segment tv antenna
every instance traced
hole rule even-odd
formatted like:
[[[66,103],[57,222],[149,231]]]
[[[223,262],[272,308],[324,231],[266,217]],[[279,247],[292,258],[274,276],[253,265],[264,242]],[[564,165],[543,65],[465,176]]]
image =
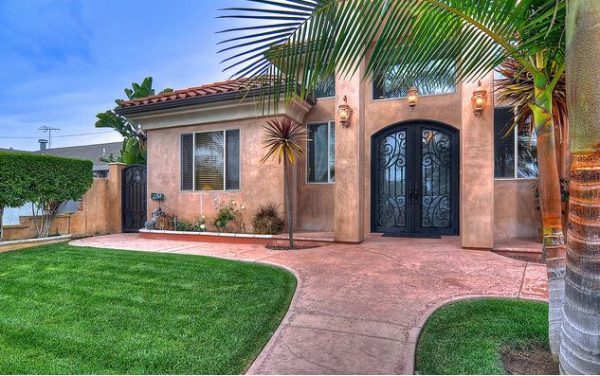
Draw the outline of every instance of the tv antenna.
[[[47,126],[43,126],[38,129],[39,130],[48,134],[48,148],[52,148],[52,132],[57,131],[57,132],[60,131],[60,128],[56,128]]]

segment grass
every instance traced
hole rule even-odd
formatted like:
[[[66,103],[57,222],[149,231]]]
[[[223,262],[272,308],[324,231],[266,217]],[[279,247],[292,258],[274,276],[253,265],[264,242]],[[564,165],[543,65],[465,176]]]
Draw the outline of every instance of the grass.
[[[548,349],[548,307],[546,303],[495,299],[486,299],[458,302],[444,307],[434,313],[428,321],[421,335],[417,349],[416,369],[422,374],[506,374],[500,355],[503,346],[508,346],[521,349],[531,345],[540,345]]]
[[[0,374],[236,374],[244,372],[264,346],[278,326],[288,307],[295,290],[296,280],[291,274],[281,269],[259,265],[195,256],[133,252],[72,247],[65,244],[55,244],[22,251],[0,254]]]

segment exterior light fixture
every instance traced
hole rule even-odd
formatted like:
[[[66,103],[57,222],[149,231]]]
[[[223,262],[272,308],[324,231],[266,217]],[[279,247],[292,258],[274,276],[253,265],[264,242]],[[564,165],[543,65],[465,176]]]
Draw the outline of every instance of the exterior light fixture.
[[[419,93],[417,88],[415,87],[410,87],[408,91],[407,100],[410,108],[413,109],[416,107],[418,100]]]
[[[479,82],[479,86],[473,93],[472,99],[472,103],[474,115],[478,117],[482,115],[486,102],[487,96],[487,91],[481,87],[481,82]]]
[[[347,128],[350,126],[350,121],[352,113],[352,110],[347,101],[347,96],[344,96],[343,100],[344,104],[340,105],[338,109],[338,114],[340,122],[342,126],[342,127]]]

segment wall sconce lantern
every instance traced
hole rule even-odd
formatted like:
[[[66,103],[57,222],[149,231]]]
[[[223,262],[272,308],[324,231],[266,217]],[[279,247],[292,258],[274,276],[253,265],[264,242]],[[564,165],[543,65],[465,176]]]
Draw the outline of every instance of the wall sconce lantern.
[[[338,109],[338,114],[340,122],[342,126],[342,127],[347,128],[350,126],[350,121],[352,113],[352,108],[348,105],[347,100],[347,96],[344,96],[343,100],[344,104],[340,105]]]
[[[481,82],[479,82],[479,86],[478,89],[473,92],[472,101],[472,103],[474,115],[478,117],[482,115],[486,101],[487,97],[487,91],[481,87]]]
[[[415,87],[411,87],[408,91],[407,96],[407,100],[410,108],[413,109],[416,107],[418,100],[419,93],[417,88]]]

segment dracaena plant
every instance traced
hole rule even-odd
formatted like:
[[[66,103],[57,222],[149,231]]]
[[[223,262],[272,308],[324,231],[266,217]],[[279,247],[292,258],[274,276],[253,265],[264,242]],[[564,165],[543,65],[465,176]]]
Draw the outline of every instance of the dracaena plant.
[[[303,146],[307,141],[305,125],[286,117],[282,119],[268,120],[264,126],[264,135],[262,143],[265,150],[265,154],[262,159],[263,163],[275,158],[280,164],[283,163],[284,169],[284,187],[285,209],[287,216],[289,240],[290,249],[294,248],[294,244],[293,233],[294,229],[293,216],[293,207],[291,202],[290,191],[291,189],[289,175],[291,166],[296,164],[297,160],[303,153]]]
[[[444,85],[450,71],[457,83],[480,79],[509,58],[515,59],[532,78],[534,86],[530,106],[537,137],[540,181],[540,195],[544,232],[544,252],[547,256],[549,276],[553,285],[562,283],[563,257],[565,249],[561,217],[560,184],[556,158],[552,95],[565,69],[565,40],[566,4],[563,0],[249,0],[246,7],[226,8],[222,18],[241,19],[249,25],[222,30],[228,36],[222,41],[225,67],[234,76],[245,76],[270,83],[264,94],[276,104],[282,99],[289,100],[298,93],[304,97],[313,91],[320,79],[336,74],[339,78],[356,74],[364,61],[363,79],[370,79],[394,66],[391,85],[407,86],[423,78]],[[551,288],[551,346],[557,355],[561,310],[561,288]]]

